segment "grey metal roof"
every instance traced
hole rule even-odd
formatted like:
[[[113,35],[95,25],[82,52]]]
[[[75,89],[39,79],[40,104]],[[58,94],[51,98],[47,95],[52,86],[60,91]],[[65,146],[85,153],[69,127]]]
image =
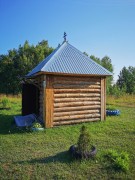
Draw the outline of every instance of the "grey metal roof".
[[[112,75],[112,73],[85,55],[77,49],[71,45],[66,41],[63,44],[58,47],[46,58],[34,68],[31,72],[26,75],[26,77],[32,76],[39,72],[53,73],[57,73],[76,74],[95,75],[106,75],[104,76]]]

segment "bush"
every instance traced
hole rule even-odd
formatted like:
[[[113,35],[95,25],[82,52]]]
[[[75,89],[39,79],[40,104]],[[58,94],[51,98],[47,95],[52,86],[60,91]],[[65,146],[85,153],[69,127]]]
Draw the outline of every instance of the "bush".
[[[77,147],[77,151],[83,155],[84,154],[90,151],[91,147],[90,142],[90,136],[85,126],[82,126],[80,135],[78,140]]]
[[[119,153],[117,151],[113,150],[109,150],[106,155],[106,156],[110,162],[113,166],[114,169],[117,170],[127,172],[129,169],[129,156],[127,152],[123,152]]]

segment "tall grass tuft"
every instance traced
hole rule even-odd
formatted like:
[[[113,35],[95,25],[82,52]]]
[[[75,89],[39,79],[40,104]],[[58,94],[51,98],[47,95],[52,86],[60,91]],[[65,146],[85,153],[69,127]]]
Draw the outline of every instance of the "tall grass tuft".
[[[10,100],[6,97],[3,97],[1,100],[2,108],[10,108],[11,106]]]

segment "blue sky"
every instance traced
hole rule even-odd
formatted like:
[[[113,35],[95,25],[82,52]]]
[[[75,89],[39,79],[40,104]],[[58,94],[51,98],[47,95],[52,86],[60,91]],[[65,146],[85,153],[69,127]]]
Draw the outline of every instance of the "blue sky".
[[[66,31],[67,35],[68,42],[83,52],[85,51],[90,55],[94,55],[100,58],[104,57],[106,54],[110,57],[114,66],[114,79],[116,80],[119,73],[121,69],[125,66],[135,66],[135,0],[11,0],[0,0],[0,54],[7,54],[9,49],[18,48],[18,46],[28,40],[30,44],[36,44],[44,39],[48,41],[50,46],[55,47],[63,41],[63,32]]]

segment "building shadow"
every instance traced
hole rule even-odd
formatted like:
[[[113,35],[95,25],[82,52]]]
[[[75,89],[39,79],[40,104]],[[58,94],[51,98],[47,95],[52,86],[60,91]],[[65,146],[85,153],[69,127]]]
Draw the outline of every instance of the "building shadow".
[[[35,164],[37,163],[42,164],[46,164],[58,162],[63,163],[68,163],[72,162],[72,158],[68,151],[62,151],[64,152],[57,153],[57,154],[53,156],[49,156],[44,158],[45,157],[38,159],[34,159],[26,161],[22,161],[14,162],[17,164],[24,164],[26,163],[31,164]]]

